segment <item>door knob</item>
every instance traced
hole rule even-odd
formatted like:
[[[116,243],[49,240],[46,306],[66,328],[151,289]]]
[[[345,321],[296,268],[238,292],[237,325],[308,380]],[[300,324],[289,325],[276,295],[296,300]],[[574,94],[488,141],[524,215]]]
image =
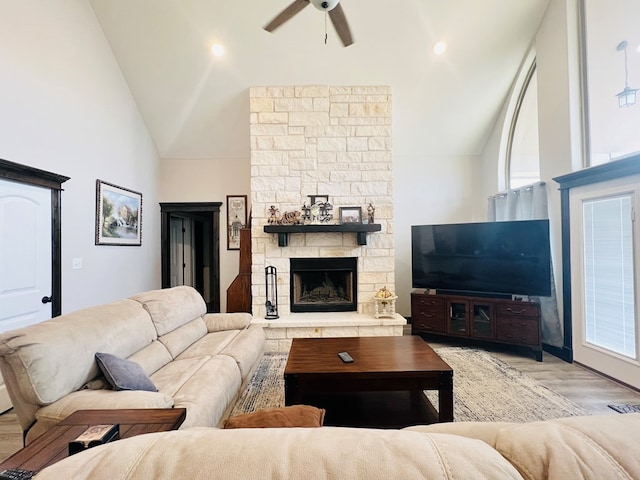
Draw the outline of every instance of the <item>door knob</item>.
[[[50,296],[44,296],[43,298],[42,296],[41,302],[44,304],[51,303],[52,301],[52,297]]]

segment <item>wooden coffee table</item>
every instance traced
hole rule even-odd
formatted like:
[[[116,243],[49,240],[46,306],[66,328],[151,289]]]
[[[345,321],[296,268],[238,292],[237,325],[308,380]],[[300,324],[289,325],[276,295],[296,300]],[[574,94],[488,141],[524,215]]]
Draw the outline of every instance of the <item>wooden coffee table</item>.
[[[453,421],[453,371],[424,340],[417,336],[392,336],[386,337],[300,338],[293,339],[284,375],[285,385],[285,405],[305,403],[326,409],[325,424],[331,425],[397,428],[416,424]],[[437,413],[424,394],[423,390],[437,390],[439,394]],[[342,363],[337,353],[347,351],[354,359],[354,363]]]
[[[80,410],[73,413],[0,464],[0,472],[12,468],[18,468],[26,470],[38,471],[68,456],[68,444],[86,430],[90,425],[107,424],[119,424],[119,438],[127,438],[146,433],[166,431],[178,429],[186,417],[186,408],[174,408],[172,409],[125,409],[103,410]]]

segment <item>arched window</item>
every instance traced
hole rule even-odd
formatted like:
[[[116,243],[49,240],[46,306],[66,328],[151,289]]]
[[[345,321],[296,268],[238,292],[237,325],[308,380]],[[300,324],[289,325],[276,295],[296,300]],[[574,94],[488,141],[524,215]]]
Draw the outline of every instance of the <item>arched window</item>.
[[[520,89],[514,89],[515,101],[507,140],[505,165],[506,169],[506,185],[509,190],[540,181],[540,167],[538,133],[538,112],[537,79],[535,57],[533,57],[524,73]]]

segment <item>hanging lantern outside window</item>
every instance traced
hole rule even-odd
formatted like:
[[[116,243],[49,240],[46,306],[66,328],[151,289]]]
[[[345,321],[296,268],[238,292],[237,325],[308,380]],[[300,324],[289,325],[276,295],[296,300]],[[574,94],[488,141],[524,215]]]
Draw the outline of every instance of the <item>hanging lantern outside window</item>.
[[[618,99],[618,107],[630,107],[636,103],[636,98],[638,89],[629,87],[628,82],[628,74],[627,51],[628,43],[626,40],[619,43],[617,47],[617,51],[624,51],[625,82],[625,86],[623,90],[616,95]]]
[[[278,312],[277,295],[277,272],[276,268],[272,266],[265,267],[266,298],[265,306],[266,308],[266,319],[275,319],[279,318]]]

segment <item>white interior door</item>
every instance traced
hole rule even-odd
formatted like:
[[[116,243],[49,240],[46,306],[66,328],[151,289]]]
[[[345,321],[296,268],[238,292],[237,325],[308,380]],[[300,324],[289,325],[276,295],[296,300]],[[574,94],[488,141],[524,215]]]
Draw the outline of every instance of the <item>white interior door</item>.
[[[43,297],[50,297],[52,292],[51,207],[51,190],[10,181],[0,180],[0,332],[21,327],[51,318],[51,303],[42,303]],[[3,382],[0,386],[0,412],[11,406]]]

